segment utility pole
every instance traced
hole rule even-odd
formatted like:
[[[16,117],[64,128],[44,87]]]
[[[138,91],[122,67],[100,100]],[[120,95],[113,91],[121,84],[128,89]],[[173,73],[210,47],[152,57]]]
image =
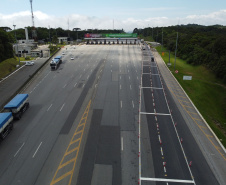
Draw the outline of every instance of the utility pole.
[[[176,62],[176,58],[177,48],[178,36],[178,31],[177,33],[176,46],[175,52],[175,56],[174,67],[174,72],[175,70]]]
[[[162,28],[162,41],[161,52],[163,48],[163,26]]]
[[[12,25],[14,26],[14,30],[15,40],[17,41],[16,37],[16,33],[15,29],[16,25]]]
[[[49,28],[49,39],[50,45],[51,47],[51,43],[50,32],[50,25]]]
[[[157,30],[156,43],[158,40],[158,27]]]
[[[154,41],[153,34],[153,26],[152,29],[152,38]]]
[[[78,31],[82,30],[79,28],[72,28],[74,29],[72,30],[77,32],[77,42],[78,40]]]
[[[114,18],[113,20],[113,31],[114,29]]]
[[[18,48],[18,44],[16,36],[16,32],[15,31],[15,36],[17,49],[17,56],[19,60],[19,66],[20,64],[20,60]],[[14,26],[14,32],[15,30],[16,25],[12,25]]]

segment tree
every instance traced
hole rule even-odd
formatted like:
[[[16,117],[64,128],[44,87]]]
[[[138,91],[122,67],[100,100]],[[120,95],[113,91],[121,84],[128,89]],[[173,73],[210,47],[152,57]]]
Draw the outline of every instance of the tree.
[[[57,44],[58,42],[58,38],[55,34],[52,39],[52,43]]]

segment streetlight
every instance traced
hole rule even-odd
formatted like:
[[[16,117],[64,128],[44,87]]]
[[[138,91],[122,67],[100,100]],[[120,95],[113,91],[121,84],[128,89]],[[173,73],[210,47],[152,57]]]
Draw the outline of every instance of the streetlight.
[[[77,32],[77,43],[78,41],[78,31],[82,30],[79,28],[72,28],[74,29],[72,30]]]
[[[19,61],[19,66],[20,64],[20,60],[18,48],[18,44],[16,36],[16,32],[15,29],[16,25],[13,25],[14,27],[15,36],[17,48],[17,53]]]

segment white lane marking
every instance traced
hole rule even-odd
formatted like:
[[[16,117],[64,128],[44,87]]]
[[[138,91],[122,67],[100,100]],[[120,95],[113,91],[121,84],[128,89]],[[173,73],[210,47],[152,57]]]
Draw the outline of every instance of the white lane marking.
[[[122,109],[122,101],[120,101],[121,107]]]
[[[129,74],[129,69],[128,72]]]
[[[166,169],[164,165],[164,171],[166,174]]]
[[[120,78],[121,80],[121,75]]]
[[[156,110],[154,109],[155,114],[156,112]]]
[[[42,144],[42,142],[41,142],[33,155],[32,158],[34,158],[39,149]]]
[[[131,84],[130,86],[130,90],[132,90]]]
[[[98,76],[98,80],[100,77],[101,76]]]
[[[130,80],[130,75],[129,78]]]
[[[32,92],[34,91],[30,91],[30,95]]]
[[[89,74],[87,77],[88,80],[89,76]]]
[[[155,120],[157,121],[157,116],[155,116]]]
[[[138,77],[137,75],[137,79],[138,81]]]
[[[5,78],[4,77],[2,81],[0,81],[0,83],[8,78],[21,69],[26,65],[24,65],[18,69],[6,77]]]
[[[97,85],[98,84],[95,84],[95,89]]]
[[[134,109],[134,103],[132,99],[132,105]]]
[[[79,78],[81,78],[82,75],[81,74]]]
[[[159,142],[161,142],[160,134],[159,136],[158,134]]]
[[[17,151],[14,156],[15,158],[16,156],[22,148],[23,147],[25,143],[23,143],[19,149]]]
[[[75,83],[74,87],[78,84],[76,83]]]
[[[111,71],[112,73],[112,70]]]
[[[83,87],[84,89],[85,84],[84,82],[82,89]]]
[[[48,112],[49,110],[52,106],[52,103],[47,110]]]
[[[66,84],[62,87],[65,88],[67,84]]]
[[[140,112],[140,114],[146,115],[147,114],[152,115],[156,115],[167,116],[171,116],[171,114],[159,113],[152,113],[144,112]]]
[[[123,152],[123,137],[121,137],[121,149]]]
[[[61,108],[60,111],[62,111],[63,107],[64,107],[65,103],[64,103]]]
[[[120,91],[121,89],[121,83],[120,85]]]
[[[194,184],[194,180],[186,180],[176,179],[172,179],[158,178],[151,178],[141,177],[140,180],[143,181],[148,181],[163,182],[175,182],[186,183],[190,183]]]
[[[160,147],[161,151],[161,155],[163,156],[163,151],[162,147]]]

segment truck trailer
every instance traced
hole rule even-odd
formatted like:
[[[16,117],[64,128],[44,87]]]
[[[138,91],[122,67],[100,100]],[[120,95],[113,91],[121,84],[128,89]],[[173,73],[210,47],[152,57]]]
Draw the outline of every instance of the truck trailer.
[[[4,113],[0,113],[0,139],[3,139],[9,134],[13,127],[13,116],[11,112],[8,112]]]
[[[52,70],[56,70],[62,62],[62,56],[57,56],[53,59],[52,60],[50,63],[50,64]]]
[[[14,119],[21,119],[23,113],[29,108],[28,95],[29,94],[17,94],[9,103],[4,106],[4,112],[11,112],[12,114]]]

